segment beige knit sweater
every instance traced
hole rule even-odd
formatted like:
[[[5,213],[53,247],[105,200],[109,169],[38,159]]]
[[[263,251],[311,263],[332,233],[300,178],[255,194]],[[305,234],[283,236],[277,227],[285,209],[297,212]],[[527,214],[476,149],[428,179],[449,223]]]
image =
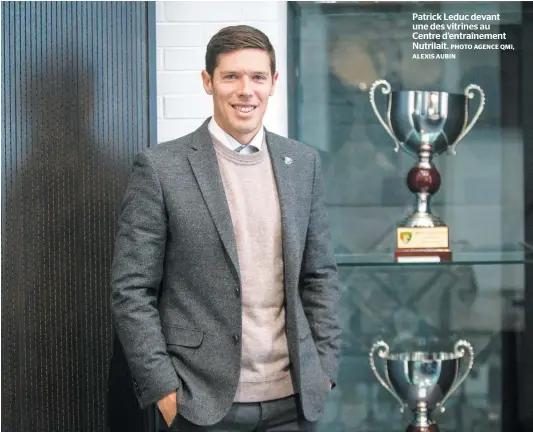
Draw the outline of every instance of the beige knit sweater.
[[[286,397],[294,393],[289,367],[288,349],[285,327],[284,290],[284,270],[282,250],[281,223],[280,209],[276,184],[265,139],[261,151],[253,154],[239,154],[220,143],[213,137],[214,144],[233,224],[237,247],[242,285],[242,340],[241,375],[235,398],[235,402],[254,402]]]

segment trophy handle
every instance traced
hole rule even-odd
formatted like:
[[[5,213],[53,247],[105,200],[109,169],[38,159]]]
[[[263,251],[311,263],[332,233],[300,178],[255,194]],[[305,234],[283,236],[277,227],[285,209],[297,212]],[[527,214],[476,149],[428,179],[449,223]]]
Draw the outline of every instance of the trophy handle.
[[[442,400],[437,405],[437,407],[440,407],[440,411],[444,413],[445,409],[444,404],[451,394],[455,392],[458,387],[462,384],[469,374],[473,366],[474,362],[474,351],[472,345],[468,342],[464,340],[459,340],[454,347],[454,351],[457,355],[465,353],[465,347],[469,354],[469,361],[467,369],[463,373],[458,380],[455,381],[455,382]]]
[[[455,149],[459,142],[471,129],[478,119],[484,109],[485,101],[485,94],[481,87],[475,84],[471,84],[466,87],[464,92],[468,99],[472,99],[475,95],[470,90],[477,90],[480,95],[480,104],[475,114],[471,120],[468,124],[459,135],[455,141],[450,147],[450,153],[455,155],[456,153]]]
[[[379,112],[375,103],[375,90],[379,85],[383,85],[382,92],[385,95],[390,95],[391,87],[387,80],[376,80],[372,85],[369,90],[370,103],[377,117],[381,124],[394,141],[395,145],[395,152],[399,152],[400,145],[397,139],[390,128],[390,126],[385,122],[383,118]]]
[[[399,411],[404,412],[405,404],[404,402],[393,389],[390,383],[383,378],[380,374],[375,365],[374,356],[375,352],[378,350],[380,351],[379,355],[386,357],[389,353],[389,346],[385,342],[380,340],[373,344],[370,351],[369,355],[370,365],[373,372],[376,377],[382,386],[390,392],[400,404],[401,407]]]

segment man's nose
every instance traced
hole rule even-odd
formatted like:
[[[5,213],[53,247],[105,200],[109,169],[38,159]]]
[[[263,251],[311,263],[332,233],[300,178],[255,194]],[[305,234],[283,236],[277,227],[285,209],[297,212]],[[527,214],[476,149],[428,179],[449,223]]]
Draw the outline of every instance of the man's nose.
[[[252,84],[250,80],[247,76],[244,76],[240,81],[240,86],[239,91],[240,95],[247,96],[253,95],[252,94]]]

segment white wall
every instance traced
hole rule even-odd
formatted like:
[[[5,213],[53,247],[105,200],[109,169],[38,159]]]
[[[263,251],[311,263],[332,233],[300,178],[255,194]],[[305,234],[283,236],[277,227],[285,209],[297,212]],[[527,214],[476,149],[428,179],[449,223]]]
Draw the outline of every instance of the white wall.
[[[287,25],[286,2],[261,1],[229,2],[158,1],[156,5],[157,35],[157,87],[158,143],[163,142],[185,135],[199,126],[208,116],[212,115],[212,98],[204,93],[201,81],[201,70],[205,68],[205,49],[210,38],[219,30],[228,25],[247,24],[262,30],[270,39],[275,49],[279,76],[276,94],[270,100],[264,121],[266,128],[286,137],[288,130],[287,97]]]

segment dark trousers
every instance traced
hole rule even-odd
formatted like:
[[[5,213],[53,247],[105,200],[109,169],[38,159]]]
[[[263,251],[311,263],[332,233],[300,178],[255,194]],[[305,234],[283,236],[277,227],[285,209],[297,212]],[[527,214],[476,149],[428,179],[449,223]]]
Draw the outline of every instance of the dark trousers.
[[[263,402],[251,403],[233,403],[231,409],[221,421],[211,426],[198,426],[188,421],[179,415],[173,423],[172,428],[168,428],[161,414],[159,412],[159,431],[198,432],[289,432],[296,431],[315,432],[317,428],[316,422],[308,422],[303,416],[298,394],[286,398]]]

